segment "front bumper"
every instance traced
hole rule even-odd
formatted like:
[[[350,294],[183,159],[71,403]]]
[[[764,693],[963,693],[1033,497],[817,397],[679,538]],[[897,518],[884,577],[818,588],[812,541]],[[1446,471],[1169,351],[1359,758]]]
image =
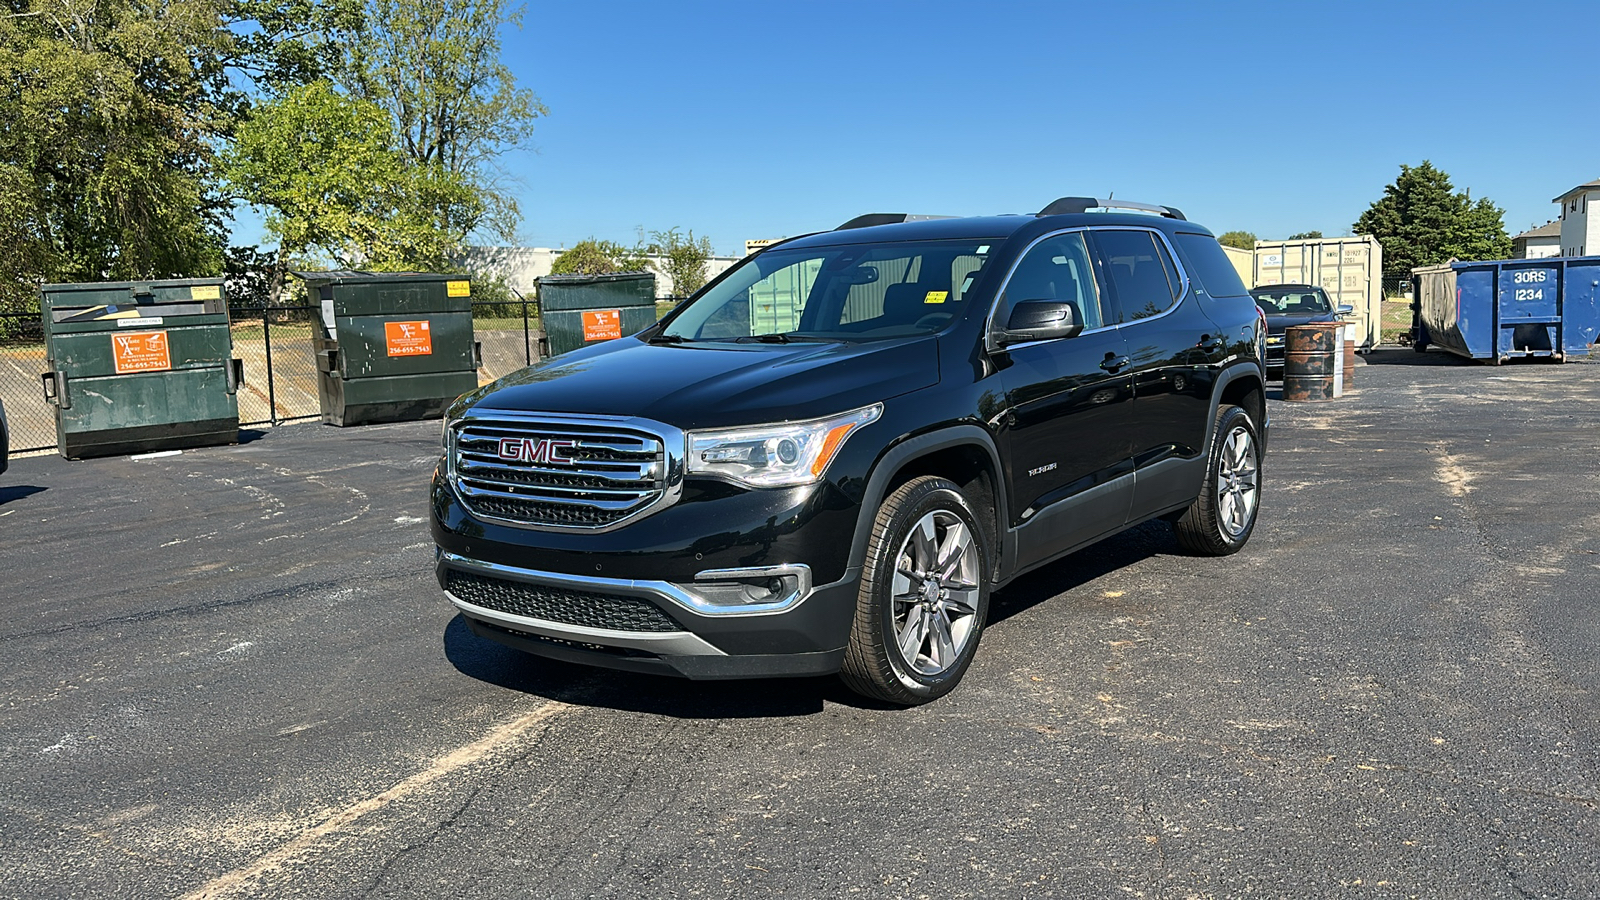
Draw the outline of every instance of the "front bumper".
[[[839,671],[857,589],[855,577],[820,587],[811,585],[805,566],[712,571],[710,579],[689,584],[570,575],[495,564],[437,550],[436,574],[442,589],[476,634],[536,655],[617,669],[708,679],[822,675]],[[769,574],[789,591],[764,607],[719,606],[706,600],[721,579],[756,580]]]

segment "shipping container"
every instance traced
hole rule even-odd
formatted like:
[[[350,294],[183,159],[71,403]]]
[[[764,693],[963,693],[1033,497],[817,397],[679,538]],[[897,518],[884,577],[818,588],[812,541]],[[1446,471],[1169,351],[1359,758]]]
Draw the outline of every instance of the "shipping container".
[[[1600,256],[1472,262],[1457,262],[1413,269],[1420,327],[1415,346],[1418,351],[1433,346],[1467,358],[1504,362],[1507,358],[1529,357],[1564,358],[1586,356],[1600,331],[1600,304],[1596,304],[1600,281]]]
[[[1242,282],[1253,287],[1254,271],[1254,251],[1223,245],[1222,246],[1224,253],[1239,275]]]
[[[1289,241],[1258,241],[1255,249],[1253,287],[1283,284],[1306,284],[1322,286],[1335,306],[1348,305],[1354,309],[1345,320],[1355,325],[1354,336],[1358,350],[1368,350],[1380,343],[1382,310],[1382,250],[1377,238],[1370,236]]]

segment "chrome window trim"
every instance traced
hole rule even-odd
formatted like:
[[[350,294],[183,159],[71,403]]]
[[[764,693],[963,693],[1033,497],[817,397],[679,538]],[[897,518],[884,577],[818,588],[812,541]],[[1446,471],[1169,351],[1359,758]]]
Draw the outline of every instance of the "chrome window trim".
[[[799,589],[779,603],[738,606],[712,604],[693,592],[692,588],[661,580],[622,579],[599,576],[582,576],[516,567],[473,559],[439,549],[436,556],[441,564],[464,571],[474,572],[512,581],[585,591],[611,593],[651,600],[663,600],[692,614],[711,617],[724,616],[757,616],[789,612],[812,594],[812,577],[810,568],[802,563],[762,567],[708,570],[696,574],[696,581],[723,581],[766,576],[791,576],[797,579]],[[617,632],[604,629],[595,629],[615,635],[653,634],[649,632]],[[503,617],[510,615],[486,609],[487,614]],[[559,623],[545,623],[565,628],[583,628]],[[453,597],[451,601],[461,605],[465,603]]]
[[[1135,324],[1157,320],[1174,312],[1191,293],[1192,282],[1173,244],[1160,229],[1137,225],[1115,224],[1111,225],[1081,225],[1049,232],[1030,242],[1014,260],[995,294],[985,320],[984,342],[986,351],[990,353],[1040,345],[1063,340],[1073,340],[1085,335],[1094,334]],[[998,307],[1020,262],[1040,243],[1048,239],[1075,232],[1112,231],[1111,230],[1148,232],[1160,239],[1181,279],[1182,291],[1165,310],[1153,316],[1121,322],[1083,331],[1072,338],[1056,338],[1012,344],[1002,348],[993,345],[994,320]],[[1090,252],[1099,255],[1092,247]]]
[[[1001,350],[1047,343],[1062,338],[1026,342],[1010,345],[1004,348],[995,346],[992,339],[994,334],[994,320],[997,313],[999,303],[1003,299],[1017,268],[1033,249],[1046,240],[1068,234],[1074,233],[1087,232],[1089,226],[1075,226],[1045,233],[1027,244],[1012,262],[994,295],[985,318],[984,343],[986,352],[997,352]],[[1080,332],[1080,335],[1102,331],[1116,326],[1112,325]],[[1093,255],[1085,240],[1085,248]],[[1096,282],[1097,295],[1101,287]]]
[[[464,505],[474,518],[525,530],[573,534],[598,534],[620,529],[674,505],[682,497],[687,449],[687,437],[681,430],[648,418],[526,411],[477,407],[446,423],[446,481],[460,499],[463,495],[458,476],[456,438],[460,429],[477,423],[488,424],[503,422],[532,425],[540,423],[576,425],[644,432],[660,441],[664,457],[660,496],[647,505],[615,521],[598,526],[551,525],[532,523],[482,513],[468,505]]]

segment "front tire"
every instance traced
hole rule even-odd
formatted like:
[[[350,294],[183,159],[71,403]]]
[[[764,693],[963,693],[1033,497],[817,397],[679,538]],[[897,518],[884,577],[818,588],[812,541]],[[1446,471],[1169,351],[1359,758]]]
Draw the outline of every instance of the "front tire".
[[[908,482],[889,495],[876,516],[861,579],[860,595],[841,674],[844,684],[862,695],[901,705],[918,705],[941,697],[957,685],[972,661],[986,620],[989,597],[989,550],[985,532],[960,488],[946,479],[926,475]]]
[[[1189,552],[1207,556],[1230,555],[1243,547],[1253,531],[1259,507],[1261,451],[1256,427],[1246,411],[1232,405],[1218,409],[1207,460],[1207,468],[1200,495],[1173,527],[1181,545]]]

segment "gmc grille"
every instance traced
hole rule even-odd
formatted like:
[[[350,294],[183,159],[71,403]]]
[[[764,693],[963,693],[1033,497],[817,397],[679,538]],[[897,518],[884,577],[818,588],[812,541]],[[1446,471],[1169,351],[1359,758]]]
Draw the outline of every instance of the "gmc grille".
[[[593,424],[533,420],[472,418],[456,426],[453,444],[452,477],[462,502],[474,515],[521,525],[554,530],[584,531],[608,528],[645,513],[663,499],[667,484],[668,457],[662,438],[648,432]],[[499,448],[506,441],[559,444],[561,452],[547,455],[543,459],[503,459]]]

